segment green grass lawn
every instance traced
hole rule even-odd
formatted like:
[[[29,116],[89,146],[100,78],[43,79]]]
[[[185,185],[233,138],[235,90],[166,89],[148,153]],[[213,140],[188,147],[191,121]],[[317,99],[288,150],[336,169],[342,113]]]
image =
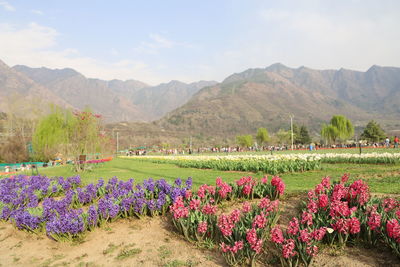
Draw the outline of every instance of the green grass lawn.
[[[164,178],[170,182],[174,181],[178,177],[185,179],[192,176],[194,189],[205,183],[210,184],[215,184],[216,177],[220,176],[225,180],[230,182],[248,175],[260,178],[264,175],[262,173],[238,172],[228,172],[212,170],[205,170],[190,168],[181,168],[171,164],[158,164],[138,161],[131,159],[116,158],[93,169],[79,174],[85,184],[95,182],[100,178],[108,179],[114,176],[125,180],[130,178],[134,178],[136,182],[141,182],[145,179],[151,177],[155,179]],[[362,178],[366,180],[370,186],[371,192],[377,193],[396,194],[400,194],[400,165],[394,165],[351,164],[323,164],[321,170],[311,171],[300,173],[289,173],[280,175],[284,181],[288,192],[306,191],[314,187],[325,176],[330,176],[337,180],[343,173],[350,173],[352,180]],[[60,167],[43,168],[39,168],[40,174],[48,176],[63,176],[65,177],[77,175],[73,170],[71,166],[58,166]]]

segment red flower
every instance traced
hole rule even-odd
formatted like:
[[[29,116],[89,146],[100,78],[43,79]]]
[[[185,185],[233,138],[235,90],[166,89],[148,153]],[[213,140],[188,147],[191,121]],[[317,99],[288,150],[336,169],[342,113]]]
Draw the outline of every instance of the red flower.
[[[325,194],[321,194],[323,195],[319,195],[318,200],[318,207],[321,208],[325,208],[328,204],[328,196]]]
[[[287,228],[287,233],[291,235],[296,235],[298,233],[299,229],[299,221],[296,217],[292,217],[294,218],[289,222],[288,230]]]
[[[360,224],[359,220],[355,217],[348,219],[349,229],[349,230],[351,234],[355,234],[360,232]]]
[[[279,244],[282,244],[284,240],[283,234],[281,228],[280,230],[279,226],[275,226],[275,227],[271,229],[271,238],[272,242]]]
[[[283,257],[287,259],[288,258],[295,256],[297,253],[298,252],[294,251],[295,247],[295,243],[293,239],[286,239],[282,247],[282,251]]]
[[[207,228],[208,226],[207,221],[203,221],[205,222],[200,222],[198,226],[197,231],[201,234],[203,234],[207,232]]]

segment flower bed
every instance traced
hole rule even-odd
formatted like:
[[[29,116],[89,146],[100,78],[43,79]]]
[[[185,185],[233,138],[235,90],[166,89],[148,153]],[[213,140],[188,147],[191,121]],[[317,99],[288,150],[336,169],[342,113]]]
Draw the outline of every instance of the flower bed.
[[[102,225],[106,222],[125,217],[135,216],[139,218],[143,216],[154,216],[160,214],[164,214],[176,198],[185,195],[186,191],[191,188],[192,182],[190,177],[184,184],[180,178],[170,185],[163,179],[155,181],[151,179],[146,180],[141,184],[134,185],[133,179],[126,181],[119,180],[115,177],[110,179],[106,185],[103,180],[99,180],[97,184],[90,184],[83,187],[79,176],[67,178],[49,178],[41,176],[25,176],[21,175],[10,178],[0,179],[0,219],[10,221],[15,224],[18,229],[25,230],[37,233],[44,230],[49,237],[55,240],[73,240],[81,237],[86,231]]]
[[[49,238],[59,241],[69,241],[82,238],[85,233],[119,218],[165,215],[170,215],[173,223],[178,231],[189,241],[217,245],[226,261],[230,265],[252,264],[261,253],[273,253],[265,245],[270,239],[278,249],[282,266],[308,266],[319,250],[322,243],[344,247],[348,242],[357,243],[363,242],[374,246],[387,245],[400,259],[400,201],[393,198],[383,199],[371,198],[367,184],[361,180],[348,183],[349,175],[343,175],[339,181],[333,181],[327,176],[313,190],[309,191],[307,201],[299,214],[292,219],[287,226],[274,226],[279,217],[279,197],[284,193],[285,185],[280,177],[275,176],[270,181],[265,177],[258,179],[243,177],[234,183],[227,183],[217,177],[215,185],[201,185],[197,192],[191,192],[192,180],[177,179],[171,185],[162,179],[158,180],[149,179],[140,184],[134,184],[133,179],[124,182],[114,177],[106,183],[100,179],[97,184],[82,185],[79,176],[66,178],[49,178],[41,176],[25,176],[21,175],[0,180],[0,220],[10,221],[19,229],[36,233],[45,232]],[[237,208],[227,214],[220,214],[218,210],[220,205],[236,199],[251,201],[242,203],[241,208]]]
[[[282,180],[278,177],[273,177],[270,184],[265,176],[259,181],[249,177],[243,177],[234,184],[224,183],[221,178],[217,178],[216,182],[216,186],[202,185],[196,194],[187,193],[185,197],[179,197],[170,208],[173,222],[176,228],[189,242],[198,241],[202,242],[207,241],[213,243],[218,244],[225,259],[229,265],[235,265],[242,264],[246,262],[253,263],[257,256],[261,253],[263,246],[269,235],[269,230],[276,222],[278,218],[279,202],[277,199],[284,193],[285,186]],[[247,202],[244,203],[241,209],[236,209],[229,214],[216,215],[217,211],[217,204],[225,200],[231,200],[236,198],[245,199],[262,198],[258,204],[251,205]]]
[[[359,154],[341,153],[335,154],[337,153],[328,153],[324,154],[318,154],[318,155],[324,163],[344,163],[367,164],[400,164],[400,153],[365,153]]]
[[[361,180],[355,181],[351,184],[347,183],[349,176],[345,174],[340,181],[331,183],[329,177],[323,178],[321,183],[316,186],[314,190],[308,191],[308,201],[300,214],[292,219],[284,232],[278,226],[271,231],[272,240],[281,252],[280,260],[283,266],[297,266],[301,264],[308,266],[318,251],[318,245],[323,242],[329,245],[336,244],[342,247],[350,240],[356,240],[374,245],[383,243],[390,247],[396,255],[400,257],[400,208],[399,201],[392,199],[379,200],[370,198],[368,185]]]
[[[261,172],[268,173],[273,175],[281,173],[294,172],[298,172],[319,169],[321,161],[318,156],[307,154],[286,154],[284,155],[239,155],[217,156],[153,156],[125,157],[133,159],[158,163],[163,163],[174,164],[180,167],[206,169],[213,169],[225,171],[238,171]]]

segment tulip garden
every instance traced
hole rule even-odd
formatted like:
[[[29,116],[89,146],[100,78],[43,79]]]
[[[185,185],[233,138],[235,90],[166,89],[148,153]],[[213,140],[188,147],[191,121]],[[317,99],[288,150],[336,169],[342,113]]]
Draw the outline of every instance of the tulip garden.
[[[400,201],[395,198],[383,198],[371,197],[368,185],[361,179],[349,183],[349,175],[345,174],[337,180],[326,177],[308,193],[305,201],[297,215],[292,218],[287,225],[280,223],[281,212],[286,186],[283,179],[278,176],[269,177],[265,176],[260,179],[246,176],[229,183],[218,177],[214,184],[203,184],[196,190],[192,188],[192,179],[182,180],[178,178],[171,184],[164,179],[154,180],[150,178],[140,183],[135,183],[133,179],[121,180],[115,177],[107,181],[100,179],[95,183],[84,185],[79,176],[65,178],[61,177],[29,176],[21,175],[0,179],[0,220],[13,225],[19,230],[38,236],[44,236],[53,242],[66,243],[83,242],[89,233],[118,221],[135,218],[139,220],[151,217],[163,217],[170,223],[172,229],[190,244],[209,244],[209,249],[223,257],[229,266],[264,264],[263,259],[268,255],[276,257],[282,266],[309,266],[323,247],[332,247],[345,248],[347,244],[362,244],[372,246],[387,247],[400,260]],[[235,203],[229,212],[221,212],[229,203]]]
[[[209,169],[213,169],[223,171],[240,171],[261,172],[275,174],[294,172],[302,172],[320,169],[322,163],[329,163],[333,164],[338,163],[365,164],[400,164],[400,153],[366,153],[362,154],[338,153],[326,153],[324,154],[289,154],[263,155],[245,154],[239,155],[187,156],[154,156],[124,157],[139,161],[147,161],[155,163],[174,164],[180,167],[188,168]]]

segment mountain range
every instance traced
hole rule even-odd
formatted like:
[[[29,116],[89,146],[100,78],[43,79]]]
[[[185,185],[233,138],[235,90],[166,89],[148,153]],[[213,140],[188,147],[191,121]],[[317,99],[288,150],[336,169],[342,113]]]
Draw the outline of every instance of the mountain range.
[[[377,120],[385,129],[392,130],[400,129],[400,68],[373,66],[364,72],[345,69],[333,70],[316,70],[305,67],[291,68],[278,63],[265,68],[250,69],[231,75],[219,83],[212,81],[201,81],[189,84],[178,81],[172,81],[155,86],[151,86],[136,80],[114,80],[108,81],[89,78],[72,69],[31,68],[21,65],[10,67],[0,61],[0,111],[13,112],[11,103],[17,98],[34,104],[52,102],[65,107],[79,109],[89,106],[96,112],[104,115],[105,121],[122,130],[125,126],[127,135],[140,133],[144,129],[159,136],[167,132],[171,137],[176,133],[187,135],[231,137],[241,133],[254,133],[258,127],[267,127],[271,132],[283,127],[288,128],[291,115],[295,123],[307,125],[313,132],[319,132],[322,123],[328,122],[333,114],[342,114],[350,118],[357,127],[363,127],[371,119]],[[141,123],[136,124],[128,123],[116,124],[121,121]],[[26,105],[27,110],[33,105]]]
[[[202,81],[188,84],[177,81],[173,81],[155,86],[151,86],[139,81],[133,80],[122,81],[118,80],[107,81],[89,78],[70,68],[61,69],[37,68],[32,68],[22,65],[18,65],[11,68],[0,61],[0,97],[6,101],[0,101],[0,111],[10,112],[9,103],[14,102],[14,98],[25,99],[30,102],[34,99],[43,103],[55,103],[61,106],[80,110],[88,106],[95,112],[101,114],[107,122],[130,121],[149,121],[161,118],[166,113],[186,103],[192,95],[205,86],[217,84],[212,81]]]
[[[253,132],[259,127],[266,127],[274,131],[290,123],[290,116],[293,116],[295,123],[309,126],[317,132],[320,128],[322,123],[327,122],[335,114],[342,114],[350,118],[356,126],[364,126],[367,121],[373,119],[377,120],[387,127],[400,129],[400,68],[373,66],[365,72],[344,69],[334,70],[316,70],[304,67],[296,68],[290,68],[278,63],[265,68],[250,69],[240,73],[236,73],[226,78],[223,82],[204,88],[198,92],[184,105],[169,113],[156,123],[165,129],[174,129],[180,131],[205,134],[211,131],[217,135],[225,134],[230,135]]]

